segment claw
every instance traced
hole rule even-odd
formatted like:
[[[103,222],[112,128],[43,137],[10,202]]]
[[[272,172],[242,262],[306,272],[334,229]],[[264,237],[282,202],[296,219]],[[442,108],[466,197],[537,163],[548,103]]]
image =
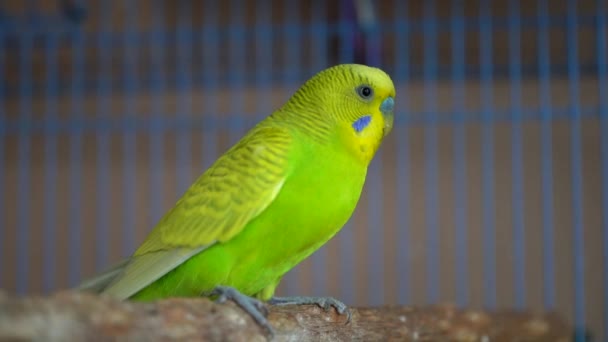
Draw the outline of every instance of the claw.
[[[350,323],[352,317],[351,313],[349,309],[345,304],[338,300],[332,297],[272,297],[268,302],[269,304],[276,305],[297,305],[314,304],[320,307],[327,312],[333,307],[334,307],[338,314],[342,315],[346,314],[347,318],[345,325],[346,324]]]
[[[264,303],[256,299],[243,294],[231,287],[223,286],[216,286],[207,296],[217,296],[215,301],[218,303],[223,303],[227,300],[231,300],[254,319],[258,325],[267,330],[270,339],[274,339],[275,332],[274,330],[266,318],[268,314],[268,309],[264,304]]]
[[[262,302],[254,299],[252,297],[253,301],[252,302],[256,309],[261,312],[264,317],[267,317],[269,313],[268,307]]]

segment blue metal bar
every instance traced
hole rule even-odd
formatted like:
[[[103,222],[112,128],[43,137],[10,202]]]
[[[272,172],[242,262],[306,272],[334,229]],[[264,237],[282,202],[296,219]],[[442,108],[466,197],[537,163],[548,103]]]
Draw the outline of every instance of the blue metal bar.
[[[136,183],[136,133],[131,131],[125,131],[123,134],[123,186],[122,190],[123,196],[123,214],[122,256],[127,257],[133,253],[135,246],[135,195],[137,190]],[[130,123],[136,118],[135,94],[138,89],[137,72],[137,51],[134,44],[129,43],[133,40],[137,19],[137,5],[135,0],[130,0],[126,2],[126,9],[129,19],[125,29],[126,43],[123,47],[124,52],[123,61],[123,69],[126,92],[124,120]]]
[[[483,225],[484,230],[483,249],[484,291],[484,303],[489,308],[496,308],[496,257],[495,253],[496,245],[495,220],[494,160],[494,141],[492,117],[493,110],[492,75],[492,33],[491,0],[482,0],[480,9],[481,65],[481,77],[482,87],[481,91],[482,103],[482,155]]]
[[[69,219],[69,237],[70,245],[68,253],[69,259],[68,284],[75,285],[81,280],[82,239],[81,241],[82,210],[82,130],[75,127],[69,130],[70,136],[69,158],[70,162],[69,167],[70,190],[69,191],[70,214]],[[73,67],[71,94],[71,112],[70,116],[74,119],[77,119],[83,115],[82,100],[85,58],[84,57],[84,43],[82,31],[77,29],[73,33],[71,41]]]
[[[526,287],[525,276],[526,270],[525,247],[524,206],[523,173],[523,142],[521,109],[522,105],[521,92],[521,46],[520,17],[519,0],[512,0],[509,7],[511,24],[509,31],[509,53],[511,79],[510,83],[511,87],[512,134],[512,189],[513,241],[514,249],[513,254],[515,304],[518,309],[524,309],[526,301]]]
[[[0,219],[3,221],[0,221],[0,258],[5,258],[5,247],[7,242],[6,233],[6,223],[3,218],[5,218],[5,197],[7,192],[5,185],[6,180],[5,169],[5,149],[6,145],[5,140],[8,138],[2,133],[5,128],[2,124],[6,119],[5,98],[5,82],[0,82],[0,195]],[[5,46],[4,35],[0,29],[0,80],[5,79]],[[4,263],[0,261],[0,287],[6,288],[8,286],[4,282]]]
[[[31,215],[30,200],[31,182],[30,184],[31,148],[31,136],[24,132],[20,132],[18,138],[18,176],[17,183],[18,189],[17,196],[17,209],[16,246],[17,250],[16,261],[17,270],[16,281],[17,293],[22,294],[27,292],[29,284],[29,275],[30,251],[29,247],[30,235],[30,219]],[[20,40],[20,49],[19,53],[20,57],[19,71],[20,91],[19,114],[19,121],[23,123],[27,122],[31,120],[32,110],[31,101],[28,99],[31,94],[33,37],[29,31],[26,30],[21,33]]]
[[[409,223],[410,211],[410,159],[409,127],[405,125],[395,136],[397,140],[397,202],[398,206],[396,207],[397,247],[396,253],[397,259],[396,268],[398,294],[397,299],[399,304],[404,305],[411,303],[411,290],[410,281],[411,273],[410,266],[411,258],[409,253],[410,249],[410,227]],[[395,75],[397,79],[403,79],[406,87],[408,83],[410,59],[409,54],[410,49],[409,40],[409,25],[408,1],[400,1],[395,3],[395,12],[396,17],[408,18],[399,22],[396,26],[395,62],[396,66]],[[405,105],[397,106],[403,108],[401,113],[396,113],[396,119],[407,115],[410,100],[407,90],[397,94],[396,100]]]
[[[354,236],[354,224],[352,220],[349,220],[342,229],[338,235],[339,247],[339,259],[341,262],[339,266],[339,280],[340,284],[339,291],[339,299],[345,303],[350,304],[354,304],[357,298],[356,291],[356,274],[357,270],[356,265],[356,256],[354,252],[355,241]]]
[[[366,62],[368,65],[381,68],[382,66],[382,37],[379,23],[376,17],[376,14],[372,2],[368,0],[369,1],[359,1],[358,11],[368,11],[373,12],[363,16],[374,18],[362,20],[360,15],[358,22],[361,30],[363,31],[365,39],[365,47]],[[364,3],[366,5],[360,5]]]
[[[455,120],[453,142],[454,174],[454,199],[455,221],[455,255],[456,301],[459,306],[464,307],[469,303],[468,235],[468,226],[467,205],[468,201],[467,188],[466,128],[465,121],[465,69],[465,33],[463,11],[463,0],[452,0],[452,16],[451,21],[453,29],[451,38],[452,44],[452,89]]]
[[[292,43],[295,41],[301,40],[304,35],[304,25],[300,24],[300,17],[299,12],[300,4],[300,0],[291,0],[286,2],[284,16],[285,20],[281,24],[282,38],[285,42],[285,58],[288,63],[284,63],[284,66],[282,82],[289,84],[300,82],[301,71],[300,67],[301,63],[301,54],[302,50],[300,44]]]
[[[383,211],[384,207],[383,194],[382,159],[381,150],[374,158],[372,163],[369,168],[366,183],[368,198],[368,221],[367,228],[368,268],[368,299],[367,304],[373,306],[378,306],[384,304],[384,292],[385,287],[384,274],[385,269],[384,255],[385,249],[383,229],[378,228],[385,227]]]
[[[164,135],[165,127],[160,123],[165,116],[164,96],[162,96],[166,88],[166,81],[164,69],[164,48],[166,37],[163,16],[160,10],[164,4],[161,0],[155,0],[151,6],[152,16],[152,22],[158,34],[150,37],[149,43],[152,68],[151,80],[152,94],[153,92],[152,101],[151,114],[154,119],[149,121],[148,132],[150,139],[149,152],[150,168],[151,176],[149,185],[150,189],[154,189],[153,195],[149,196],[150,209],[148,212],[151,222],[155,225],[161,218],[163,214],[164,182]]]
[[[353,35],[354,30],[352,23],[348,21],[348,8],[353,5],[346,0],[340,1],[339,34],[339,48],[338,55],[339,63],[343,63],[352,62],[354,55]],[[353,266],[355,262],[343,262],[340,269],[341,289],[340,298],[347,303],[354,303],[357,297],[356,288],[356,277],[357,269]],[[340,234],[340,260],[344,261],[356,259],[355,251],[354,224],[350,220],[342,230]]]
[[[352,63],[355,56],[355,46],[354,44],[356,28],[352,20],[354,8],[351,0],[340,0],[340,17],[338,31],[340,41],[339,58],[339,63]]]
[[[69,35],[74,26],[74,23],[58,23],[55,19],[39,15],[37,19],[38,25],[32,26],[27,22],[10,16],[4,16],[0,27],[5,33],[6,37],[13,37],[18,34],[25,26],[31,27],[30,32],[37,36],[44,37],[49,34],[48,26],[52,24],[55,29],[54,34],[59,34],[61,39]],[[592,13],[578,15],[578,23],[579,27],[584,27],[591,28],[595,27],[596,18],[596,14]],[[521,25],[522,29],[535,29],[539,27],[539,23],[535,15],[521,16]],[[505,15],[497,15],[493,17],[493,27],[497,30],[506,30],[509,26],[509,18]],[[567,14],[554,14],[549,19],[549,23],[550,27],[563,28],[567,21]],[[465,18],[465,29],[469,32],[479,32],[480,25],[478,20],[472,16]],[[138,33],[135,43],[138,45],[145,45],[145,42],[150,39],[147,35],[157,35],[159,31],[153,30],[146,30]],[[410,29],[412,33],[418,33],[423,32],[424,19],[417,19],[413,18],[409,20]],[[125,38],[122,32],[108,30],[111,40],[112,45],[122,45]],[[278,25],[266,23],[262,26],[274,27],[274,29],[283,28],[287,28],[291,30],[298,30],[302,29],[296,25],[290,24],[282,24]],[[450,32],[450,26],[449,21],[438,21],[437,30],[442,33]],[[389,21],[382,21],[378,27],[383,32],[388,32],[393,28],[393,23]],[[340,31],[340,24],[329,23],[327,27],[329,33],[334,34]],[[96,31],[85,34],[85,41],[94,40],[97,35],[101,31]],[[225,33],[229,33],[234,28],[229,26],[221,30]],[[172,40],[167,40],[170,47],[176,43]],[[195,35],[199,29],[193,29],[192,31]],[[236,28],[237,31],[243,32],[241,28]]]
[[[573,0],[568,0],[568,9],[567,36],[569,75],[569,89],[571,112],[571,155],[572,197],[574,272],[574,322],[577,342],[585,339],[582,333],[585,327],[585,305],[584,258],[584,229],[582,219],[582,168],[581,145],[581,122],[579,100],[578,42],[577,9],[577,2]]]
[[[592,65],[588,60],[583,60],[579,68],[581,75],[594,76],[598,73],[595,61]],[[98,80],[92,77],[86,77],[83,88],[87,94],[98,93],[97,86]],[[493,66],[492,73],[496,80],[506,79],[508,76],[508,66],[498,65]],[[550,68],[552,75],[558,77],[567,76],[567,65],[562,63],[554,63]],[[522,65],[522,72],[529,78],[538,77],[539,71],[535,64],[526,63]],[[451,70],[447,65],[439,64],[437,74],[438,80],[449,80],[451,76]],[[476,65],[470,64],[465,66],[466,75],[467,79],[475,80],[479,78],[479,70]],[[146,71],[141,80],[142,89],[149,91],[154,87],[151,84],[151,72]],[[124,91],[124,83],[120,75],[115,75],[111,88],[114,91]],[[418,80],[423,76],[421,71],[422,67],[417,64],[413,64],[411,69],[410,80]],[[39,96],[44,93],[44,85],[39,82],[34,80],[32,86],[32,92],[33,96]],[[11,83],[6,86],[6,96],[13,98],[19,96],[18,89],[15,85]],[[59,95],[65,94],[69,88],[69,83],[63,80],[60,82]],[[229,73],[221,73],[217,83],[223,85],[227,84],[226,78]],[[202,86],[202,80],[196,78],[194,86]],[[273,80],[278,82],[282,78],[273,75]],[[171,79],[173,73],[167,72],[167,78]],[[299,68],[291,67],[295,73]],[[245,73],[246,78],[250,77],[246,71]],[[290,34],[297,36],[298,34],[291,32]],[[166,48],[173,49],[174,45]],[[394,81],[403,81],[398,79],[394,79]],[[195,41],[190,44],[197,44]]]
[[[187,43],[191,40],[188,34],[192,30],[191,6],[191,2],[178,2],[177,40],[178,40],[176,65],[177,73],[176,85],[179,92],[179,101],[177,107],[178,116],[185,120],[191,116],[192,108],[192,76],[191,68],[192,62],[192,50],[191,45]],[[191,144],[192,137],[190,132],[186,131],[181,134],[177,135],[176,150],[176,156],[177,196],[180,198],[192,182],[191,168],[192,160]]]
[[[216,158],[217,154],[217,133],[218,129],[210,129],[211,123],[217,120],[219,107],[217,97],[214,93],[218,91],[219,49],[219,30],[216,11],[211,9],[215,8],[216,0],[208,0],[203,7],[206,11],[203,13],[205,25],[203,29],[203,37],[204,41],[201,45],[203,49],[203,63],[206,67],[203,68],[203,85],[205,90],[205,108],[207,111],[205,118],[206,124],[204,128],[203,137],[204,152],[203,157],[203,169],[208,168]]]
[[[269,0],[260,0],[257,4],[255,16],[254,32],[255,40],[255,55],[256,59],[255,78],[256,89],[258,101],[256,110],[258,115],[266,116],[270,114],[269,99],[265,96],[267,93],[266,89],[270,84],[270,76],[272,75],[273,65],[272,42],[272,31],[270,27],[263,24],[271,21],[272,17],[272,5]]]
[[[245,99],[243,98],[244,88],[244,78],[245,72],[246,54],[243,43],[245,35],[249,33],[247,29],[243,26],[245,21],[244,8],[241,4],[241,0],[231,0],[230,13],[230,24],[232,28],[229,33],[229,56],[228,60],[229,66],[228,79],[228,86],[232,89],[230,105],[230,122],[229,141],[231,145],[240,139],[243,134],[244,128],[245,109],[243,105]]]
[[[97,117],[77,118],[60,118],[54,123],[47,123],[45,119],[41,119],[34,121],[24,122],[18,119],[6,119],[0,122],[0,136],[17,136],[20,132],[33,133],[44,133],[45,129],[57,133],[68,133],[76,129],[86,132],[123,132],[127,130],[135,132],[146,132],[152,130],[159,132],[173,131],[180,132],[195,129],[229,129],[232,123],[225,117],[216,119],[212,118],[192,117],[185,120],[174,118],[165,118],[159,119],[151,117],[138,118],[128,122],[120,118],[101,118]],[[453,125],[462,120],[466,123],[478,123],[483,116],[481,111],[467,111],[465,116],[458,119],[453,114],[453,110],[448,111],[438,111],[435,123],[445,125]],[[425,116],[425,112],[417,112],[411,111],[407,116],[395,119],[396,128],[404,125],[417,126],[423,126],[433,122]],[[489,119],[491,123],[511,123],[511,114],[510,109],[500,109],[496,108]],[[589,105],[580,107],[581,119],[599,119],[599,105]],[[522,108],[522,117],[529,122],[542,120],[542,111],[538,108]],[[552,117],[554,121],[567,121],[569,110],[566,106],[552,108]]]
[[[97,219],[96,234],[96,242],[97,246],[96,259],[96,269],[100,271],[105,268],[108,262],[109,252],[109,187],[107,186],[110,182],[109,165],[110,167],[110,143],[108,131],[98,127],[96,136],[97,148],[96,154],[97,174],[96,185],[97,202],[96,215]],[[111,23],[112,7],[111,2],[103,2],[100,16],[105,28],[101,30],[97,38],[97,51],[100,61],[100,70],[98,76],[97,93],[98,105],[96,116],[100,120],[108,119],[110,111],[108,94],[111,92],[111,51],[112,47],[110,37],[108,33]]]
[[[49,130],[45,133],[44,154],[44,161],[45,169],[44,184],[45,188],[44,193],[44,222],[42,263],[43,265],[43,291],[46,293],[50,292],[55,286],[56,280],[56,254],[57,198],[57,136]],[[46,81],[47,85],[46,98],[46,111],[45,116],[49,123],[54,122],[57,118],[57,60],[58,44],[56,36],[50,35],[45,41],[45,52],[46,62],[45,69],[47,70]]]
[[[598,95],[600,103],[600,116],[602,167],[602,197],[603,229],[604,285],[604,310],[608,310],[608,177],[608,146],[608,100],[606,96],[608,93],[608,54],[607,47],[608,37],[606,32],[608,29],[608,9],[604,0],[597,0],[597,14],[596,41],[598,72]],[[608,335],[608,314],[604,313],[604,336]]]
[[[434,0],[427,0],[424,5],[425,28],[424,33],[424,97],[425,115],[429,118],[429,123],[425,130],[424,138],[425,168],[425,199],[427,236],[426,240],[427,246],[427,297],[429,303],[435,303],[439,300],[440,292],[440,248],[439,244],[440,238],[438,215],[438,187],[437,132],[437,110],[436,101],[437,55],[436,5]]]
[[[327,4],[323,2],[312,2],[314,16],[310,25],[310,30],[312,49],[315,52],[312,57],[311,70],[310,74],[315,74],[324,68],[327,64],[326,55],[327,57],[326,44],[327,34],[325,27],[327,18],[326,9]],[[313,266],[312,283],[312,291],[313,295],[324,296],[328,295],[328,282],[327,284],[328,273],[327,266],[329,257],[327,251],[329,247],[325,245],[317,251],[311,256],[311,261]],[[340,265],[342,265],[346,262],[341,262]]]
[[[556,296],[555,291],[555,266],[554,243],[553,204],[553,197],[552,134],[552,105],[550,85],[550,69],[549,31],[548,0],[539,0],[538,6],[539,20],[540,24],[538,34],[538,63],[540,70],[540,80],[541,146],[542,199],[543,239],[543,299],[545,308],[549,310],[554,309]]]

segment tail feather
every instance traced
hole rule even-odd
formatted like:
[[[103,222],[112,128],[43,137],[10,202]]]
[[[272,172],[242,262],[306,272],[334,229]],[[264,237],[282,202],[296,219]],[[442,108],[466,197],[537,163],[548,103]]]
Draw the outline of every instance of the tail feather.
[[[84,281],[75,288],[77,290],[85,291],[89,292],[100,293],[118,276],[123,272],[126,266],[129,262],[131,258],[127,258],[114,265],[110,268],[99,274],[98,274],[91,278]]]

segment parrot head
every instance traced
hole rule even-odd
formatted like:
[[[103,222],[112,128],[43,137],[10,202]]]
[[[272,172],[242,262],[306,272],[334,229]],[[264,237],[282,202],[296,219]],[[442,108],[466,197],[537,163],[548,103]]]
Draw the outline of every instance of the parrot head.
[[[373,157],[383,139],[393,128],[395,87],[391,79],[384,71],[377,68],[356,64],[342,64],[324,70],[315,75],[302,86],[287,103],[284,108],[293,113],[298,113],[299,120],[307,123],[303,125],[311,136],[333,137],[352,154],[367,165]]]

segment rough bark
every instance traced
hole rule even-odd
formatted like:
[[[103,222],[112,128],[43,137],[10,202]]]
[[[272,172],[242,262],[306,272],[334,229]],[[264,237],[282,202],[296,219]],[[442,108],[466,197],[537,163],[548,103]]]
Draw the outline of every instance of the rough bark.
[[[21,341],[231,341],[266,341],[266,333],[233,303],[218,304],[205,299],[169,299],[151,303],[123,302],[108,298],[83,293],[65,292],[46,297],[11,297],[0,292],[0,340]],[[402,341],[406,340],[429,341],[569,341],[572,331],[556,314],[509,312],[488,312],[476,310],[459,310],[452,306],[414,307],[351,308],[352,322],[345,324],[346,318],[332,311],[326,312],[315,306],[295,306],[275,307],[269,306],[269,320],[276,330],[275,341]]]

